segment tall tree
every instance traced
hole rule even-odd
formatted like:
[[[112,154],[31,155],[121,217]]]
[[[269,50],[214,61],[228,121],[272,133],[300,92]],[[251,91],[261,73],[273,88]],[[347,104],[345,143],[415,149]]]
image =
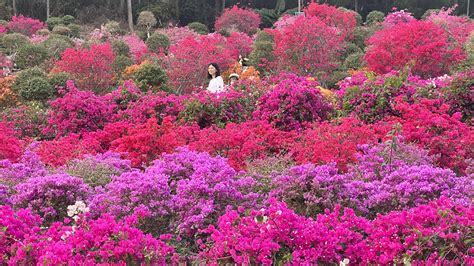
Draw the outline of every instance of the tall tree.
[[[131,0],[127,0],[127,6],[128,22],[129,28],[132,33],[134,31],[133,24],[132,7],[132,5]]]
[[[50,16],[50,0],[46,0],[46,8],[47,14],[46,12],[47,18],[47,20]]]
[[[15,17],[17,15],[17,11],[16,0],[12,0],[13,14]]]

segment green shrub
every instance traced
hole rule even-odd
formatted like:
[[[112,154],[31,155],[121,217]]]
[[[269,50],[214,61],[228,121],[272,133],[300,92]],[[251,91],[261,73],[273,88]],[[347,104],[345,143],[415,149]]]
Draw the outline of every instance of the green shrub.
[[[66,88],[66,81],[72,79],[71,75],[65,72],[59,72],[57,73],[51,74],[49,78],[49,82],[53,88],[61,87]]]
[[[51,17],[47,19],[46,22],[47,25],[49,30],[53,30],[55,26],[62,25],[64,25],[64,22],[62,18],[58,17]]]
[[[66,26],[62,25],[57,25],[53,28],[52,33],[55,34],[67,36],[71,36],[72,34],[71,30]]]
[[[385,17],[385,15],[384,13],[380,11],[375,10],[368,13],[368,14],[366,18],[366,24],[369,25],[373,25],[379,23],[383,21]]]
[[[187,25],[191,30],[192,30],[202,35],[205,35],[209,33],[209,29],[208,28],[205,24],[198,22],[193,22]]]
[[[133,65],[133,61],[129,56],[119,55],[117,55],[113,63],[113,68],[116,73],[120,76],[122,74],[126,67]]]
[[[50,33],[51,32],[47,29],[40,29],[39,31],[38,29],[37,35],[44,36],[48,36]]]
[[[170,41],[168,37],[166,35],[158,33],[154,33],[147,39],[146,44],[149,50],[153,52],[163,51],[163,52],[167,53],[170,46]]]
[[[344,50],[343,57],[344,58],[345,58],[350,55],[356,53],[361,53],[363,52],[361,48],[356,44],[351,42],[348,42]]]
[[[157,91],[161,90],[166,91],[168,90],[167,85],[168,79],[165,70],[159,65],[155,63],[149,64],[144,64],[134,73],[133,78],[139,87],[144,91]]]
[[[69,36],[73,37],[78,38],[80,37],[81,26],[77,24],[72,23],[67,26],[70,30],[71,31],[71,35]]]
[[[111,20],[112,21],[109,21],[104,25],[107,30],[108,31],[113,35],[123,35],[127,32],[126,31],[122,29],[119,22]]]
[[[347,56],[344,61],[343,66],[343,68],[347,70],[351,69],[355,70],[359,69],[362,65],[363,61],[363,56],[365,55],[361,52],[357,52],[359,53],[353,53]]]
[[[249,56],[250,64],[254,66],[260,73],[264,73],[266,69],[261,65],[274,60],[273,52],[274,50],[274,40],[272,35],[264,31],[259,31],[257,34],[256,40],[253,46],[253,50]]]
[[[62,20],[65,25],[69,25],[73,23],[74,23],[75,19],[73,16],[69,15],[66,15],[62,17]]]
[[[54,96],[56,90],[49,82],[47,78],[39,77],[33,77],[27,81],[26,85],[27,86],[20,91],[20,96],[24,99],[28,101],[46,101]]]
[[[141,40],[146,41],[148,37],[147,34],[147,32],[145,31],[140,30],[136,30],[135,33]]]
[[[27,36],[17,33],[12,33],[10,34],[5,34],[0,37],[0,47],[1,51],[5,54],[12,54],[16,52],[23,46],[29,43],[29,40]]]
[[[45,101],[49,99],[54,96],[55,92],[55,88],[51,85],[47,77],[45,72],[38,67],[34,67],[29,69],[21,71],[18,75],[14,82],[12,87],[15,92],[22,97],[25,101]]]
[[[130,50],[129,46],[124,41],[118,40],[114,40],[111,42],[113,53],[117,56],[129,56]]]
[[[5,26],[8,24],[8,21],[1,19],[0,20],[0,25]]]
[[[86,183],[91,187],[104,186],[108,184],[111,180],[113,176],[121,175],[122,171],[106,163],[99,163],[95,160],[91,158],[86,158],[81,160],[74,160],[68,163],[65,168],[64,171],[72,176],[80,177]]]
[[[48,57],[48,53],[47,49],[39,45],[34,45],[28,44],[23,46],[19,49],[17,54],[15,58],[15,62],[20,69],[25,69],[41,65]]]
[[[67,49],[67,48],[71,48],[75,46],[72,40],[66,36],[54,34],[50,36],[50,37],[40,44],[40,46],[42,46],[47,49],[48,55],[49,57],[59,59],[63,51]]]

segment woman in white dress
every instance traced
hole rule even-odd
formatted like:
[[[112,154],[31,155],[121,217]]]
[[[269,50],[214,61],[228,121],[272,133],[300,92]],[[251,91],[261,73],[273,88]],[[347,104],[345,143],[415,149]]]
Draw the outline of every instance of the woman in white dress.
[[[210,81],[207,90],[208,91],[212,93],[219,93],[224,91],[225,90],[224,86],[224,82],[221,76],[220,75],[220,70],[217,64],[216,63],[212,63],[208,65],[208,79],[210,79]]]

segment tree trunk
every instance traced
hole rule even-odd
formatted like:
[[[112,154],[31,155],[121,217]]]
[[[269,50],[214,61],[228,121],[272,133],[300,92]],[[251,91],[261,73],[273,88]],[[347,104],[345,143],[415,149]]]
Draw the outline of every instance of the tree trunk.
[[[470,0],[467,0],[467,10],[466,14],[469,18],[470,10]]]
[[[226,1],[224,0],[222,0],[222,14],[225,10],[225,5]]]
[[[358,12],[358,0],[355,0],[355,4],[354,2],[355,6],[355,11]]]
[[[128,22],[130,31],[132,32],[134,31],[133,27],[133,23],[132,8],[132,4],[131,0],[127,0],[127,6]]]
[[[17,16],[17,13],[16,0],[13,0],[12,3],[13,12],[14,16]]]
[[[47,19],[49,19],[50,15],[50,0],[46,0],[46,7],[47,11],[46,9],[47,13]]]
[[[124,11],[125,4],[125,0],[120,0],[119,9],[119,14],[122,15],[123,15]]]

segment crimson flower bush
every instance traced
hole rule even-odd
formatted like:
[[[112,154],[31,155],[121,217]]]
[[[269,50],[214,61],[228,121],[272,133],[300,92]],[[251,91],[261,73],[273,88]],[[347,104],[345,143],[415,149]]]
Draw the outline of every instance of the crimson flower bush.
[[[320,4],[312,2],[304,9],[305,15],[312,17],[316,17],[323,21],[327,26],[334,27],[340,30],[342,35],[344,39],[352,39],[354,31],[357,25],[356,13],[349,10],[340,9],[330,5],[326,4]]]
[[[13,160],[14,161],[19,158],[22,152],[22,146],[20,140],[16,137],[15,136],[14,131],[4,123],[0,122],[0,160],[7,159]]]
[[[95,44],[91,45],[90,49],[72,48],[66,49],[61,56],[61,60],[56,62],[56,66],[60,71],[68,73],[72,76],[80,89],[87,90],[92,90],[98,93],[102,93],[115,84],[115,74],[111,62],[115,61],[115,57],[110,44],[106,43],[102,44]]]
[[[249,35],[253,35],[257,33],[261,20],[259,14],[252,10],[240,8],[236,5],[231,8],[227,8],[224,12],[216,21],[214,27],[216,31],[226,31],[230,33],[237,31],[245,33]]]
[[[20,15],[21,16],[13,16],[11,20],[11,21],[8,22],[7,27],[10,31],[18,33],[20,33],[27,36],[31,36],[41,29],[43,29],[47,26],[44,23],[38,20]]]
[[[322,81],[328,80],[330,73],[336,69],[340,65],[340,61],[339,57],[343,49],[344,42],[344,38],[339,29],[333,26],[329,26],[317,16],[298,16],[293,23],[280,30],[273,31],[275,44],[274,53],[276,59],[277,68],[281,70],[287,70],[303,76],[311,75],[317,77]]]
[[[410,64],[412,72],[423,77],[431,77],[441,75],[447,73],[451,66],[462,61],[465,56],[461,48],[463,44],[457,43],[452,43],[447,32],[437,25],[430,21],[415,21],[407,23],[399,24],[378,31],[367,41],[368,45],[368,49],[365,55],[365,59],[370,69],[380,73],[386,73],[392,70],[400,70]]]

